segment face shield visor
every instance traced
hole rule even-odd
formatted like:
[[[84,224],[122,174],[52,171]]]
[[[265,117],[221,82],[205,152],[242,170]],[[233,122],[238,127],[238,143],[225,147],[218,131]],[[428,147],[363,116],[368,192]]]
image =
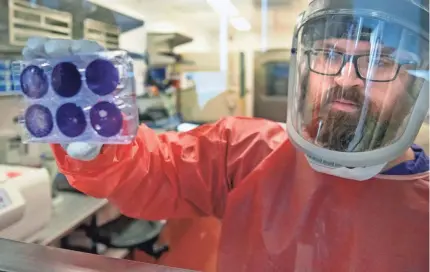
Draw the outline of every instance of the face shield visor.
[[[398,24],[365,16],[334,14],[309,20],[301,26],[297,33],[295,62],[296,72],[292,77],[289,96],[289,122],[290,130],[294,130],[293,141],[314,155],[323,150],[334,151],[326,155],[339,163],[343,161],[337,155],[376,151],[396,144],[404,136],[409,123],[422,123],[424,116],[422,110],[428,111],[428,93],[425,103],[417,107],[421,91],[428,92],[428,40],[416,33]],[[379,162],[388,161],[391,156],[405,150],[412,141],[404,139],[395,152],[393,149],[384,156],[380,153]],[[356,159],[349,157],[348,166],[357,166]],[[361,165],[365,164],[361,156]]]

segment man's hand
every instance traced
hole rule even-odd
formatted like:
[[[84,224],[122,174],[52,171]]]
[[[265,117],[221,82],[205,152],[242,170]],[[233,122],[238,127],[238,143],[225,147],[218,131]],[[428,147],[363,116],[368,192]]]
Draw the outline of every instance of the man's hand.
[[[55,58],[82,53],[89,53],[101,51],[105,49],[95,42],[86,40],[74,40],[52,39],[35,37],[28,40],[26,46],[22,52],[24,59],[29,60],[37,58]],[[66,144],[62,144],[62,146],[70,157],[84,161],[90,161],[97,157],[102,147],[102,144],[93,144],[82,142],[75,142],[77,143]]]

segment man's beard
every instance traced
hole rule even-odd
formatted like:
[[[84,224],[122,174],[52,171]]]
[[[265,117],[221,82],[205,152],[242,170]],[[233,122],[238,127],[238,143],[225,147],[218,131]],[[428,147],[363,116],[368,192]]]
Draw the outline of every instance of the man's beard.
[[[354,140],[355,133],[359,120],[359,114],[355,113],[351,113],[339,111],[335,111],[329,110],[325,116],[321,116],[311,124],[311,128],[313,131],[312,135],[316,143],[323,147],[331,150],[340,151],[348,151],[350,144]]]
[[[345,152],[356,152],[368,150],[372,145],[372,149],[377,148],[383,145],[383,139],[387,130],[387,124],[378,122],[379,116],[379,112],[376,107],[370,100],[365,98],[364,94],[359,90],[355,88],[346,89],[336,86],[326,92],[326,96],[321,103],[315,102],[311,121],[306,127],[307,132],[314,142],[320,146],[331,150]],[[337,100],[344,100],[352,103],[357,107],[355,111],[350,112],[332,109],[332,103]]]

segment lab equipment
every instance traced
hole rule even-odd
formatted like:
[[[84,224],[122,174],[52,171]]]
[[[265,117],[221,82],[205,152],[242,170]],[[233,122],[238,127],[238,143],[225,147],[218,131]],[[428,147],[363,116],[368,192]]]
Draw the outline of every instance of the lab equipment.
[[[22,241],[44,227],[50,221],[52,209],[51,186],[50,178],[47,170],[43,168],[35,168],[16,166],[0,165],[0,237],[3,238]]]
[[[24,213],[24,209],[25,205],[24,200],[21,194],[15,188],[10,185],[0,185],[0,230],[6,228],[19,221],[22,217]]]
[[[19,84],[14,84],[14,82],[11,69],[12,67],[12,61],[8,60],[0,60],[0,94],[5,94],[6,92],[9,94],[19,94],[20,92],[20,88]]]
[[[110,52],[86,53],[59,58],[47,59],[37,59],[15,62],[13,66],[19,66],[12,75],[19,80],[24,98],[25,107],[21,122],[24,129],[23,141],[29,142],[69,143],[79,141],[83,142],[127,144],[136,136],[138,121],[132,60],[125,51],[112,51]]]
[[[288,48],[277,48],[264,51],[259,51],[254,53],[254,64],[253,69],[254,81],[253,79],[255,92],[253,105],[253,116],[267,119],[279,122],[285,122],[286,118],[286,107],[288,99],[287,93],[288,89],[288,75],[291,68],[289,60],[290,53]]]

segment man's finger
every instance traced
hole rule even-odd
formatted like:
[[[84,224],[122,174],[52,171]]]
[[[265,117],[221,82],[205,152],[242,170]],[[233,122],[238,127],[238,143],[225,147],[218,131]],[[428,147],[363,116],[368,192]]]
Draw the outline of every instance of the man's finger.
[[[26,47],[29,49],[33,51],[37,51],[41,52],[45,49],[43,48],[46,41],[48,41],[48,38],[42,37],[31,37],[27,40]]]
[[[71,47],[73,42],[72,40],[60,39],[52,39],[50,40],[49,40],[45,43],[44,48],[46,55],[52,58],[58,57],[67,56],[72,54]]]
[[[22,51],[22,55],[25,60],[30,60],[36,58],[38,57],[33,53],[32,49],[31,51],[28,47],[24,47]]]
[[[73,54],[86,53],[92,53],[97,52],[104,51],[104,48],[96,42],[95,41],[83,40],[74,40],[71,46],[71,51]]]
[[[28,59],[41,58],[46,57],[46,55],[44,47],[45,44],[48,39],[47,38],[37,37],[32,37],[28,39],[28,40],[25,47],[22,52],[24,59]]]

